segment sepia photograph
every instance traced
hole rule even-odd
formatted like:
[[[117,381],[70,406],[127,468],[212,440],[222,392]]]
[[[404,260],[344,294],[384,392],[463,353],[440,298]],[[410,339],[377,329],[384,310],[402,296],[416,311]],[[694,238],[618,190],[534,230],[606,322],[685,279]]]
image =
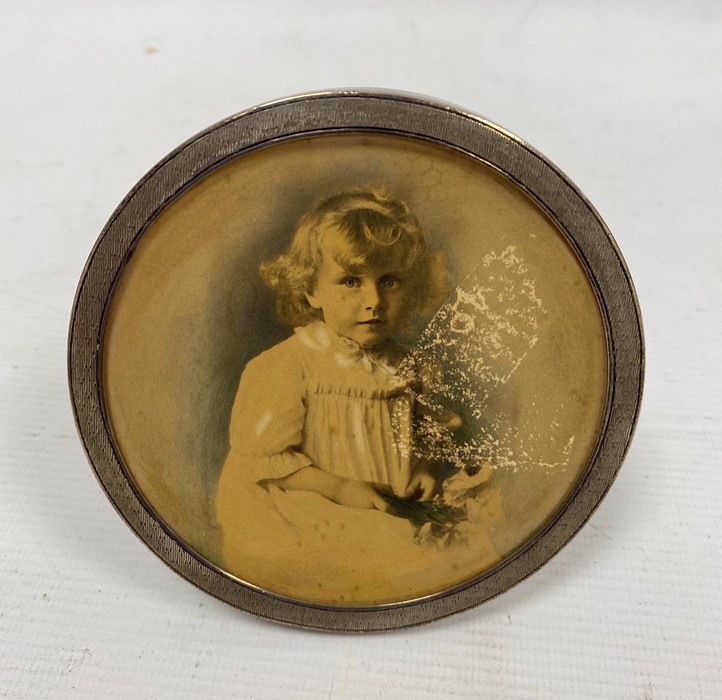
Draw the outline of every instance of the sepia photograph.
[[[483,162],[445,147],[398,135],[347,133],[294,139],[239,156],[205,176],[173,200],[144,231],[123,268],[107,312],[103,349],[103,391],[110,427],[124,465],[140,495],[173,535],[213,566],[244,583],[292,599],[326,605],[376,605],[410,601],[442,592],[481,576],[523,548],[557,514],[587,468],[600,436],[608,388],[608,361],[604,323],[589,276],[557,226],[521,188]]]

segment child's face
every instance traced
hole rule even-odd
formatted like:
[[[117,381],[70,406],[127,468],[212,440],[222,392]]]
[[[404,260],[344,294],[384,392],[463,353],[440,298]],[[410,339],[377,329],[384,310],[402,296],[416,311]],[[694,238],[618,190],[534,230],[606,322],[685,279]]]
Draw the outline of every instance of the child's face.
[[[315,287],[306,297],[311,306],[322,311],[325,323],[336,333],[351,339],[366,347],[377,345],[396,333],[407,316],[411,299],[405,275],[396,270],[389,263],[381,262],[369,263],[356,273],[349,272],[337,263],[331,255],[323,252],[321,263],[317,271]]]

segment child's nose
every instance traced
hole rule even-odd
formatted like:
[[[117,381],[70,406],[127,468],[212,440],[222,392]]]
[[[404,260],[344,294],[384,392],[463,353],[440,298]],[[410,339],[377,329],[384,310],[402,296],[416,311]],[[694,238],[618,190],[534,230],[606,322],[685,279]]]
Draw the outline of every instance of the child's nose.
[[[382,298],[381,291],[377,285],[373,284],[369,284],[366,289],[364,300],[365,304],[364,305],[366,309],[371,310],[377,309],[381,306]]]

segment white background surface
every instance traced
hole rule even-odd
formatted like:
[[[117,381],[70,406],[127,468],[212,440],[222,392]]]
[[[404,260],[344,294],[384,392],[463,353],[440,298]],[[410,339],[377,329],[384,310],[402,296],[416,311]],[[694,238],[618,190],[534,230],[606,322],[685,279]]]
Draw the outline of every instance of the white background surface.
[[[269,697],[669,698],[722,697],[721,513],[722,481],[721,279],[722,13],[719,3],[429,2],[155,2],[6,2],[0,8],[0,241],[0,539],[0,697],[25,697]],[[560,554],[532,578],[479,609],[422,628],[367,636],[340,636],[283,628],[234,610],[187,584],[144,547],[115,512],[92,475],[75,432],[66,387],[66,333],[75,287],[95,239],[121,198],[149,168],[183,140],[223,117],[260,102],[303,91],[340,86],[381,86],[431,95],[481,113],[527,140],[568,173],[594,203],[614,233],[633,274],[644,316],[648,353],[646,394],[636,438],[617,482],[589,524]]]

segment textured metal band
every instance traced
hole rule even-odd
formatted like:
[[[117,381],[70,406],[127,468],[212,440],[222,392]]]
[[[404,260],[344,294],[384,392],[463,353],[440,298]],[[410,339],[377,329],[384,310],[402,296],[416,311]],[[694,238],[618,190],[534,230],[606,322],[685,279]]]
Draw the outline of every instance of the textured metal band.
[[[643,337],[639,309],[630,276],[616,244],[595,209],[567,177],[526,143],[495,125],[462,109],[413,95],[361,90],[345,90],[315,93],[282,100],[243,112],[215,125],[185,143],[152,169],[124,199],[103,230],[83,272],[73,309],[69,340],[69,378],[73,406],[83,445],[100,482],[118,511],[143,541],[179,574],[209,593],[240,608],[280,622],[307,627],[343,631],[381,630],[424,623],[472,607],[506,590],[535,571],[568,542],[589,517],[612,484],[628,448],[640,407],[644,367]],[[193,553],[163,527],[132,486],[114,446],[103,408],[101,370],[104,314],[128,253],[160,210],[202,176],[231,158],[274,142],[329,131],[369,131],[412,136],[458,150],[487,163],[521,187],[550,215],[582,261],[599,301],[606,328],[609,360],[609,387],[604,427],[588,470],[559,513],[531,542],[479,579],[423,599],[389,605],[361,607],[329,607],[289,600],[237,581]]]

